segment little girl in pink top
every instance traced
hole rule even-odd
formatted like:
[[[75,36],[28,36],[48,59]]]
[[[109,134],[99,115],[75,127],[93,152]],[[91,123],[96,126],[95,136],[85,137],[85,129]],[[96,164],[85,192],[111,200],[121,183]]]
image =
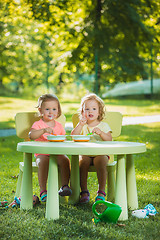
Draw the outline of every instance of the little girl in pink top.
[[[61,123],[57,122],[55,119],[59,117],[61,114],[61,109],[60,104],[58,99],[55,95],[49,94],[45,94],[41,96],[40,96],[38,100],[38,106],[37,106],[39,113],[42,118],[38,121],[35,122],[32,126],[30,131],[29,136],[31,140],[40,141],[48,141],[47,139],[47,135],[53,134],[60,135],[65,135],[65,131]],[[41,201],[45,203],[47,196],[47,192],[46,187],[48,175],[49,161],[49,154],[37,154],[39,153],[35,154],[36,160],[36,162],[38,166],[38,177],[40,189],[40,193]],[[70,189],[68,185],[70,176],[70,165],[68,157],[64,155],[58,155],[57,157],[58,161],[58,165],[60,169],[61,175],[62,186],[59,191],[59,195],[62,196],[69,196],[72,194],[72,190]]]

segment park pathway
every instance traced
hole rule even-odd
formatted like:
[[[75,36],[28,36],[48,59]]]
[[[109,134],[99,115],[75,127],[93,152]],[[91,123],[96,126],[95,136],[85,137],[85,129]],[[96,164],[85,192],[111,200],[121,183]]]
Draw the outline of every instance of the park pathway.
[[[143,116],[139,117],[141,116],[135,117],[123,117],[123,121],[122,123],[123,127],[125,125],[134,125],[147,123],[156,122],[160,122],[160,115],[153,115],[151,116]],[[14,129],[0,129],[0,137],[12,136],[16,135],[16,130]],[[66,130],[71,131],[73,128],[73,126],[71,122],[67,122],[65,128]]]

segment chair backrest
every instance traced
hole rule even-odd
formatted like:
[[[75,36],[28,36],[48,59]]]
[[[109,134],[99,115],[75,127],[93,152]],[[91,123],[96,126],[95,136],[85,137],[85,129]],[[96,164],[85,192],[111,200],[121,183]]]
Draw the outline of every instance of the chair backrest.
[[[28,135],[31,127],[34,122],[40,120],[40,117],[38,117],[37,112],[18,112],[15,117],[15,121],[16,133],[18,137],[26,140],[30,140],[29,139]],[[65,117],[62,113],[60,117],[55,120],[59,122],[63,125],[64,128],[65,126],[66,119]]]
[[[119,112],[108,112],[110,111],[106,112],[105,120],[104,118],[103,121],[106,122],[107,122],[110,127],[112,131],[112,137],[115,138],[119,136],[120,136],[121,132],[122,122],[123,117],[121,113]],[[78,113],[77,113],[72,116],[73,127],[76,128],[74,127],[78,124],[79,120],[79,116]]]

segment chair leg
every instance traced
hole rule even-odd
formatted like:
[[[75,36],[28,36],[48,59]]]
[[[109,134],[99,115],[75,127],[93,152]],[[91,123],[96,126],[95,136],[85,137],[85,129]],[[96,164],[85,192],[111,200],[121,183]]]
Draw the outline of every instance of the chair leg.
[[[17,184],[15,196],[18,197],[22,196],[21,195],[21,188],[22,184],[23,170],[22,172],[20,168]]]

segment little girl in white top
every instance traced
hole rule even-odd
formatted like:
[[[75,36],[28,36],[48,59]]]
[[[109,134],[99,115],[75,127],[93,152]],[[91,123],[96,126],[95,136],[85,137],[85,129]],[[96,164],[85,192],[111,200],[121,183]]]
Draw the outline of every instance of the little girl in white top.
[[[80,135],[93,134],[91,137],[92,141],[112,141],[112,137],[111,132],[112,132],[109,126],[106,122],[102,122],[105,116],[105,105],[102,99],[95,94],[91,93],[82,98],[81,102],[80,115],[80,120],[76,127],[72,130],[71,135]],[[106,167],[110,156],[101,156],[103,155],[95,156],[86,156],[83,155],[79,157],[80,175],[80,184],[81,188],[80,199],[80,203],[85,203],[89,202],[90,195],[87,186],[87,182],[88,172],[90,165],[94,165],[96,169],[97,173],[98,183],[98,188],[97,195],[94,201],[101,200],[105,200],[106,192],[105,194],[105,189],[107,176],[107,172]]]

